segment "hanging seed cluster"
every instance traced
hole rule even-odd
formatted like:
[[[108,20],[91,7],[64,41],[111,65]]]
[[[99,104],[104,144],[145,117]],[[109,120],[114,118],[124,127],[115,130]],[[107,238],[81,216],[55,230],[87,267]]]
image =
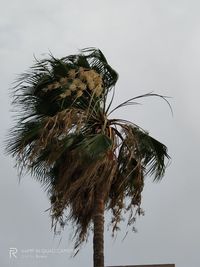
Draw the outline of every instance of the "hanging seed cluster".
[[[60,88],[65,89],[65,90],[61,95],[60,93],[60,98],[64,99],[65,98],[72,95],[72,94],[76,96],[77,98],[82,96],[85,90],[89,90],[93,94],[97,96],[100,96],[103,91],[103,81],[102,76],[95,71],[96,70],[89,70],[82,67],[81,66],[78,70],[74,69],[69,70],[66,76],[67,77],[62,77],[60,80],[48,85],[44,90],[45,92]]]

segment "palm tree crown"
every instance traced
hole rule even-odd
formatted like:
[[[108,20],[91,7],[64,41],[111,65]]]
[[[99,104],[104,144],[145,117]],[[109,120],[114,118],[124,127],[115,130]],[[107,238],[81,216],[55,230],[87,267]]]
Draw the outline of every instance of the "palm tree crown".
[[[20,113],[15,126],[11,131],[7,141],[7,151],[15,157],[22,172],[25,170],[38,179],[47,191],[51,202],[50,212],[52,219],[53,228],[58,224],[63,227],[69,219],[76,225],[77,245],[85,240],[94,215],[94,199],[95,191],[104,191],[105,208],[111,209],[113,216],[112,220],[113,230],[116,230],[123,210],[130,210],[130,223],[134,221],[135,214],[140,214],[141,194],[144,183],[144,176],[148,174],[154,175],[154,180],[158,181],[162,178],[166,168],[165,159],[169,159],[166,146],[156,140],[134,123],[118,119],[110,119],[112,101],[107,100],[108,95],[116,83],[119,75],[113,70],[100,50],[92,48],[82,50],[79,55],[71,55],[57,60],[52,56],[48,59],[37,61],[30,71],[21,76],[15,88],[13,103]],[[133,98],[121,104],[117,108],[130,104],[136,99],[147,96],[162,96],[151,93]]]

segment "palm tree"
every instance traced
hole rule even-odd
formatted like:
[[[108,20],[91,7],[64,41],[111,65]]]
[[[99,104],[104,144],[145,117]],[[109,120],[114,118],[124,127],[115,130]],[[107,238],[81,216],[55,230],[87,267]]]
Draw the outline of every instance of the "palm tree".
[[[76,229],[75,234],[76,238],[75,249],[85,240],[93,224],[94,267],[104,267],[104,243],[103,239],[104,227],[104,210],[111,210],[113,231],[117,230],[120,221],[124,210],[130,210],[129,224],[133,223],[137,215],[141,215],[141,194],[144,184],[144,175],[154,175],[154,180],[158,181],[163,177],[166,165],[164,159],[169,159],[166,146],[153,138],[145,131],[134,123],[120,119],[111,119],[109,115],[117,109],[127,105],[134,104],[136,99],[149,96],[158,96],[167,101],[163,96],[151,93],[129,99],[112,110],[112,104],[114,93],[109,101],[108,94],[113,91],[119,75],[113,70],[100,50],[93,48],[83,49],[78,55],[71,55],[57,60],[52,54],[48,59],[36,61],[35,65],[26,73],[20,76],[13,94],[13,104],[17,109],[18,115],[16,124],[9,134],[7,141],[7,152],[16,158],[17,165],[20,169],[20,174],[29,173],[43,185],[50,199],[50,213],[52,220],[52,226],[56,232],[57,227],[64,227],[67,221],[71,220]]]

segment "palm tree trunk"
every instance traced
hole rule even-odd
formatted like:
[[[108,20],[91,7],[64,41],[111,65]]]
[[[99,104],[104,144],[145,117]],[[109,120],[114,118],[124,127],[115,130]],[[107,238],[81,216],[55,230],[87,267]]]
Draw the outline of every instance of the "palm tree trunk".
[[[93,221],[94,227],[93,246],[93,257],[94,267],[104,267],[104,195],[103,190],[96,190],[95,194],[94,205],[94,214]]]

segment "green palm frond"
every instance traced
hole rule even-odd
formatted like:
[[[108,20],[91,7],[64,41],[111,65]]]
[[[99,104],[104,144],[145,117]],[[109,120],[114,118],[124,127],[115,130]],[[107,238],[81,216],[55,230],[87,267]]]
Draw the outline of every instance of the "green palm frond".
[[[154,181],[159,180],[163,177],[165,170],[166,165],[165,164],[165,160],[170,158],[168,154],[167,155],[167,150],[166,146],[150,136],[147,132],[136,126],[131,124],[120,124],[122,128],[122,132],[125,136],[122,144],[121,149],[125,149],[126,153],[132,157],[133,155],[137,162],[141,162],[142,166],[146,169],[145,173],[148,174],[154,175]],[[119,154],[124,155],[121,150]]]
[[[116,110],[123,107],[130,105],[135,105],[140,103],[134,101],[141,98],[142,98],[154,96],[152,97],[158,97],[164,100],[168,105],[170,109],[172,114],[173,114],[173,111],[171,106],[168,100],[167,99],[168,97],[153,93],[154,92],[150,92],[150,93],[140,95],[129,99],[121,103],[113,109],[108,113],[108,116]],[[108,108],[107,112],[109,110]]]
[[[147,165],[147,170],[146,174],[150,174],[155,176],[153,180],[158,181],[163,177],[165,170],[165,159],[169,159],[170,158],[168,154],[167,153],[167,147],[155,139],[151,137],[148,133],[140,131],[139,129],[134,129],[134,133],[137,137],[138,141],[138,154],[140,154],[143,158],[143,163],[146,167]]]
[[[84,156],[90,160],[94,160],[99,158],[105,156],[106,152],[108,152],[109,148],[110,150],[112,145],[112,140],[107,136],[103,134],[99,133],[101,134],[96,134],[91,136],[87,136],[80,144],[77,148],[81,151],[83,151]]]

